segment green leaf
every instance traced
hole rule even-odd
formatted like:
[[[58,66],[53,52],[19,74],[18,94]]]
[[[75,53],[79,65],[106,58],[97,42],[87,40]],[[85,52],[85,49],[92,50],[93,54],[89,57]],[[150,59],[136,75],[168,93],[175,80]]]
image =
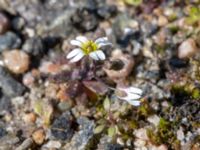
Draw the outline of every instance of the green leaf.
[[[143,0],[124,0],[124,2],[130,5],[138,6],[142,4]]]
[[[94,133],[97,134],[101,133],[104,129],[105,127],[105,125],[101,125],[97,126],[94,130]]]
[[[193,7],[191,8],[189,13],[191,14],[189,15],[198,15],[196,16],[200,15],[200,9],[197,7]]]
[[[48,126],[50,125],[50,121],[53,113],[53,108],[51,104],[49,103],[45,103],[43,107],[43,117],[42,115],[44,123],[44,124]]]
[[[103,103],[104,109],[107,111],[109,111],[110,107],[110,101],[107,96]]]
[[[34,107],[34,112],[39,115],[42,119],[44,124],[45,125],[49,126],[52,114],[53,114],[53,108],[52,104],[46,101],[42,100],[37,100],[36,102],[35,100]]]
[[[42,115],[43,109],[43,105],[42,100],[37,100],[36,102],[35,100],[34,107],[34,112],[40,116]]]
[[[189,11],[189,15],[186,19],[186,23],[191,24],[191,25],[195,23],[200,20],[200,8],[193,6],[195,7],[191,7]]]
[[[108,130],[108,136],[113,137],[116,133],[116,128],[114,127],[109,127]]]

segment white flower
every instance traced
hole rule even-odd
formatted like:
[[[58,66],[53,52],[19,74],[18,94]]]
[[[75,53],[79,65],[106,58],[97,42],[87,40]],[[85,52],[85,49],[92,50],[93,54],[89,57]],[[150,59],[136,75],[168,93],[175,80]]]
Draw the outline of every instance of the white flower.
[[[122,92],[124,93],[121,93],[126,95],[124,96],[119,96],[117,95],[118,98],[124,100],[125,100],[132,105],[137,106],[141,105],[140,104],[140,100],[139,99],[141,98],[143,91],[141,89],[134,87],[129,87],[125,88],[117,88]]]
[[[95,41],[89,40],[86,37],[82,36],[77,36],[75,40],[71,40],[70,42],[71,44],[80,47],[74,49],[67,55],[67,59],[70,59],[70,62],[77,62],[81,59],[86,55],[89,55],[92,59],[97,60],[105,60],[105,58],[106,58],[104,53],[100,48],[107,45],[111,45],[112,44],[108,41],[107,37],[103,37],[99,38],[96,40]]]

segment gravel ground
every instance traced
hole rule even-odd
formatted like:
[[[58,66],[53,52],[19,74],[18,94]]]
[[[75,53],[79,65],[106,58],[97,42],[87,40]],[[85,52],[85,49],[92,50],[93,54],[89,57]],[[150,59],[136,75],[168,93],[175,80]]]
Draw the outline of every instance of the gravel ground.
[[[194,0],[62,0],[0,0],[0,150],[200,150],[200,144],[200,13],[200,0]],[[106,56],[105,60],[96,61],[85,57],[78,62],[72,63],[66,57],[75,47],[69,42],[81,35],[93,40],[106,36],[112,45],[101,48]],[[119,93],[118,88],[131,86],[139,88],[143,91],[139,106],[134,106],[124,100],[119,99]]]

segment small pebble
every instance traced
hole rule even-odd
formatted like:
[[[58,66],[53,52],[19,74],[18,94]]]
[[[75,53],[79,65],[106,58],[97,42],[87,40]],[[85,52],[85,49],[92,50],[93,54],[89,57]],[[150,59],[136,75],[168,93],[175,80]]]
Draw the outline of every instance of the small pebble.
[[[117,7],[115,5],[109,6],[105,5],[107,6],[105,6],[98,8],[97,13],[99,16],[105,19],[107,19],[111,17],[117,13]]]
[[[20,107],[20,106],[24,105],[25,101],[25,98],[22,96],[17,96],[19,97],[15,97],[11,99],[12,104],[16,107]]]
[[[181,43],[181,44],[178,49],[178,56],[181,60],[182,59],[194,56],[199,50],[198,49],[196,45],[196,43],[194,39],[190,38],[191,39],[188,39]]]
[[[24,84],[22,84],[16,80],[10,75],[6,69],[0,66],[0,86],[4,94],[11,97],[14,97],[22,95],[25,92],[26,88],[22,85]]]
[[[160,121],[160,118],[156,115],[151,115],[153,116],[149,116],[147,119],[148,121],[156,126],[158,126]]]
[[[2,13],[0,13],[0,34],[1,34],[5,33],[8,29],[9,27],[9,23],[10,23],[8,18]]]
[[[51,135],[56,139],[63,140],[67,141],[66,140],[72,139],[71,138],[73,134],[74,130],[72,127],[73,124],[72,123],[73,119],[71,114],[70,112],[66,112],[62,114],[62,115],[55,119],[51,127]]]
[[[2,118],[6,121],[4,122],[8,122],[12,121],[13,117],[12,114],[8,113],[6,113],[5,115],[4,113],[4,118]]]
[[[3,53],[4,61],[5,64],[8,69],[14,73],[19,74],[26,72],[28,70],[30,62],[30,58],[29,57],[25,52],[17,50],[13,50],[11,51],[7,51]]]
[[[25,43],[22,48],[24,51],[33,56],[35,56],[40,57],[44,54],[45,50],[42,39],[39,37],[33,37],[25,41]]]
[[[141,139],[135,139],[134,144],[134,146],[142,148],[140,147],[142,147],[146,145],[146,141]]]
[[[23,84],[27,86],[28,87],[32,85],[33,85],[33,84],[35,80],[34,76],[29,72],[30,73],[25,74],[23,77]]]
[[[44,147],[50,149],[55,148],[56,149],[60,149],[62,145],[61,144],[59,141],[50,140],[52,141],[47,141],[49,142],[42,147]]]
[[[0,127],[0,138],[1,138],[7,134],[7,132],[4,128]]]
[[[185,136],[182,128],[181,127],[178,131],[177,129],[177,139],[181,141],[184,140]]]
[[[43,144],[43,143],[45,140],[45,135],[46,137],[44,130],[43,129],[39,129],[35,131],[32,135],[32,137],[35,143],[39,145]]]
[[[39,70],[41,70],[39,71],[45,74],[56,74],[60,72],[61,68],[61,66],[57,64],[53,64],[52,62],[44,61],[41,63]]]
[[[55,99],[57,97],[57,93],[59,89],[59,85],[51,83],[49,84],[48,85],[45,90],[45,93],[46,97],[53,99]]]
[[[20,17],[16,16],[18,17],[16,17],[13,19],[12,20],[11,25],[12,23],[12,28],[14,28],[16,30],[22,30],[25,24],[25,22],[24,18]]]
[[[69,101],[60,102],[58,105],[58,109],[63,112],[67,111],[68,110],[72,107],[73,104],[71,100],[67,100]]]
[[[66,94],[67,88],[66,86],[61,86],[58,92],[57,93],[56,97],[60,100],[58,101],[64,102],[62,101],[67,101],[69,98],[70,97]]]
[[[1,35],[0,36],[0,52],[7,50],[14,49],[16,49],[20,47],[22,42],[19,36],[12,32],[6,32],[5,34]]]
[[[28,138],[24,140],[22,144],[15,149],[16,150],[26,150],[30,148],[33,144],[33,140],[30,138]]]
[[[168,22],[167,18],[164,16],[159,16],[158,18],[158,22],[157,22],[159,27],[160,25],[161,27],[166,25]]]
[[[31,123],[35,123],[36,119],[36,114],[34,113],[28,113],[24,115],[23,118],[24,122],[30,124]]]
[[[148,138],[147,133],[145,128],[141,128],[139,129],[134,131],[134,135],[138,138],[144,140],[148,140]]]
[[[168,150],[167,146],[163,144],[162,144],[158,146],[152,145],[148,146],[148,149],[153,150]]]

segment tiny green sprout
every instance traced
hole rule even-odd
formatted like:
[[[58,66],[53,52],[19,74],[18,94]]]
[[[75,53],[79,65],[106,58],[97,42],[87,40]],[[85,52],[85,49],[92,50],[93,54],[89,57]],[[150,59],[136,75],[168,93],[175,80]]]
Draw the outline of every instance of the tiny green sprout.
[[[112,45],[108,40],[108,38],[107,37],[103,37],[99,38],[94,41],[92,40],[88,40],[86,37],[82,36],[77,36],[75,40],[71,40],[71,44],[75,46],[77,46],[80,48],[76,48],[71,51],[67,56],[67,59],[70,59],[70,63],[77,62],[83,58],[84,56],[88,56],[95,60],[105,60],[105,58],[106,58],[104,53],[100,48],[104,46],[111,45]]]
[[[116,126],[112,126],[108,128],[108,136],[110,137],[114,137],[115,136],[117,131],[116,130]]]
[[[138,6],[142,4],[143,0],[125,0],[123,1],[129,5],[131,5]]]
[[[51,119],[53,111],[53,109],[52,105],[48,102],[41,100],[37,100],[36,102],[35,100],[34,107],[34,112],[42,118],[43,122],[43,123],[45,126],[49,126],[50,124]]]
[[[189,24],[194,24],[200,20],[200,8],[198,7],[194,7],[196,6],[192,7],[189,9],[189,15],[186,19],[186,22]]]

